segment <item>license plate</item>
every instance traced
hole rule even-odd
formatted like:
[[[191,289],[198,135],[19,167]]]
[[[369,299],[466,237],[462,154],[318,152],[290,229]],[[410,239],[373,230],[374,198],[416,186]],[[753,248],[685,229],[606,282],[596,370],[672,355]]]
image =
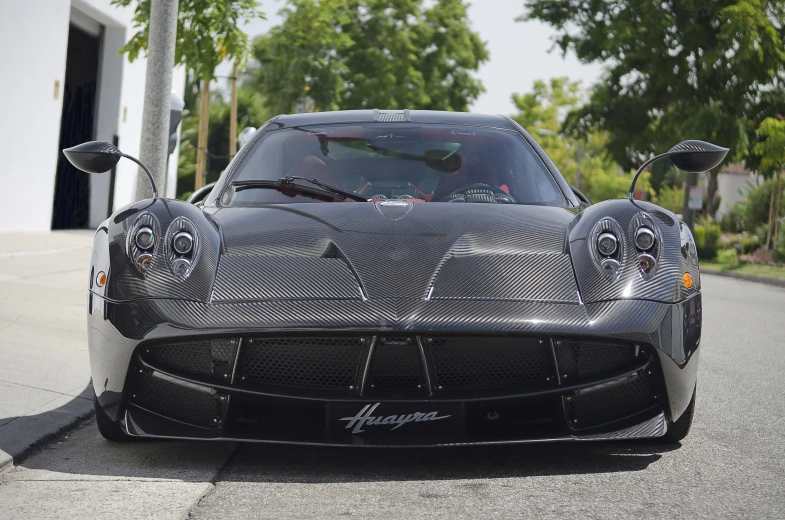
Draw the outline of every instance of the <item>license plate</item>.
[[[354,442],[361,442],[365,439],[382,441],[387,444],[399,442],[403,444],[416,443],[418,438],[428,443],[439,442],[451,442],[462,435],[464,427],[464,409],[462,403],[429,403],[363,402],[353,403],[342,402],[329,404],[329,426],[331,438],[335,440],[350,439]]]

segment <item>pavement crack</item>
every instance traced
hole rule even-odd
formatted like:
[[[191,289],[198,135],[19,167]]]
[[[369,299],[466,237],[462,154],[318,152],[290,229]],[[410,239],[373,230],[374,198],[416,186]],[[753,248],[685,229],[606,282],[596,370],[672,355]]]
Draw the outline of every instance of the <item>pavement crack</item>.
[[[210,485],[205,492],[200,496],[189,510],[185,518],[192,518],[193,514],[199,507],[203,500],[216,491],[216,485],[225,469],[229,466],[238,452],[245,443],[238,443],[234,450],[230,454],[222,465],[218,469],[213,477],[209,482]]]
[[[74,398],[87,399],[87,398],[77,395],[70,394],[39,387],[37,386],[24,384],[12,381],[4,380],[0,379],[0,383],[4,383],[43,391],[70,397]],[[48,404],[52,401],[50,401],[45,404]]]

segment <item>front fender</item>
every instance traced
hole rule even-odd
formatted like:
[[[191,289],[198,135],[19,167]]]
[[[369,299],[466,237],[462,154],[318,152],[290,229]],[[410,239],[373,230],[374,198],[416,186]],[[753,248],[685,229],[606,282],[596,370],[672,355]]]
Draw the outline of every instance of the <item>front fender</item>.
[[[588,207],[572,221],[568,237],[568,246],[581,296],[585,303],[622,299],[643,299],[669,303],[680,302],[700,292],[700,278],[696,250],[690,230],[672,213],[649,202],[621,199],[605,201]],[[611,218],[617,222],[623,234],[619,239],[623,244],[618,279],[608,280],[601,272],[596,254],[589,243],[595,225],[604,218]],[[631,221],[640,213],[645,213],[652,218],[659,231],[661,248],[655,271],[649,277],[643,278],[638,268],[638,254],[634,245],[634,226]],[[686,287],[683,281],[684,273],[690,273],[693,279],[693,287]]]
[[[199,208],[181,201],[160,199],[148,199],[134,203],[119,210],[103,223],[96,234],[90,268],[91,272],[89,289],[92,293],[112,301],[128,301],[151,298],[172,298],[203,302],[209,301],[216,272],[221,245],[220,231],[216,222]],[[182,216],[192,223],[199,243],[199,249],[193,263],[193,268],[188,277],[183,279],[172,272],[170,247],[165,243],[171,224]],[[135,264],[128,246],[128,235],[140,219],[151,223],[155,234],[152,266],[142,274]],[[107,275],[105,287],[97,287],[95,275],[103,270]]]

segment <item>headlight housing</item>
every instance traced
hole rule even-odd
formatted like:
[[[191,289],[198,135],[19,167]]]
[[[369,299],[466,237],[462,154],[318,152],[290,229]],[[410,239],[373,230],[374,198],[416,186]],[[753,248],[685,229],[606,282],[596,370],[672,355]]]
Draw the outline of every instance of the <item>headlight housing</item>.
[[[158,239],[160,232],[160,226],[156,217],[152,213],[142,212],[134,221],[128,230],[126,244],[126,253],[139,272],[143,275],[153,268],[159,247],[159,243]]]
[[[614,219],[608,217],[599,221],[594,227],[589,238],[591,254],[595,263],[604,277],[609,281],[614,281],[619,278],[624,254],[624,242],[622,229]]]
[[[630,232],[634,238],[635,251],[638,258],[638,267],[639,273],[645,280],[653,275],[657,268],[661,250],[661,238],[659,229],[650,215],[641,211],[633,217],[630,223]]]
[[[200,252],[200,240],[195,225],[188,219],[184,217],[178,217],[171,222],[168,228],[165,242],[167,246],[166,256],[172,273],[174,276],[182,280],[186,279],[190,275],[198,261]]]

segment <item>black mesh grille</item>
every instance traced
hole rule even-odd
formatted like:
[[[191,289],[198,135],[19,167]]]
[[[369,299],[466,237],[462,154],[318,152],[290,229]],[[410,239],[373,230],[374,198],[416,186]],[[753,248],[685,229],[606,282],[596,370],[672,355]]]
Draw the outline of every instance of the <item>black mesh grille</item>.
[[[237,343],[237,339],[213,339],[209,340],[185,341],[159,344],[153,344],[142,347],[140,354],[143,360],[152,366],[177,375],[194,376],[206,376],[210,379],[229,382],[233,366]]]
[[[476,389],[544,384],[551,376],[550,348],[547,341],[542,343],[536,339],[508,338],[504,337],[484,338],[460,337],[452,338],[439,337],[426,339],[426,343],[430,348],[437,384],[446,390],[455,389]]]
[[[149,410],[174,419],[194,425],[205,427],[219,427],[227,396],[180,385],[145,373],[137,373],[130,397],[130,401]]]
[[[394,389],[417,388],[420,383],[420,365],[418,348],[413,343],[400,345],[380,343],[375,349],[371,369],[372,378],[371,382],[375,389]]]
[[[562,340],[557,340],[556,345],[559,358],[559,365],[563,375],[580,378],[596,376],[615,371],[633,365],[637,354],[641,351],[633,345],[592,342],[582,342]]]
[[[626,381],[605,386],[595,389],[589,389],[570,397],[567,402],[572,425],[577,428],[584,428],[601,425],[612,421],[624,418],[649,407],[655,403],[653,389],[650,377],[642,375],[632,377]]]
[[[316,338],[254,338],[244,343],[238,369],[241,383],[271,386],[311,389],[346,389],[355,384],[361,353],[366,339],[355,337]]]

